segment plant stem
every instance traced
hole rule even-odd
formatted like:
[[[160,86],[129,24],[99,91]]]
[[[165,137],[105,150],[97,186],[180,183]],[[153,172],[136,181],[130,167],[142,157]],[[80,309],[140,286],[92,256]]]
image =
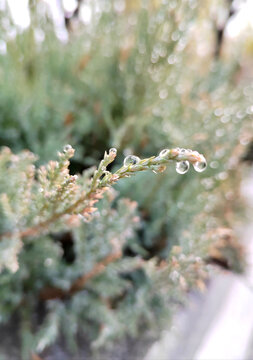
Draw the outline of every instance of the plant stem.
[[[9,238],[14,235],[22,238],[32,236],[37,236],[43,233],[50,225],[64,216],[74,214],[79,205],[85,202],[91,201],[96,202],[100,197],[96,195],[100,192],[104,192],[117,181],[122,178],[128,177],[137,172],[148,170],[151,170],[157,172],[163,172],[168,164],[173,160],[176,161],[188,161],[192,163],[203,160],[203,156],[198,153],[191,150],[185,153],[181,154],[179,149],[168,149],[168,151],[164,157],[158,156],[154,156],[141,160],[137,163],[126,166],[124,165],[113,174],[107,171],[106,170],[106,166],[112,162],[117,155],[109,152],[109,155],[105,152],[104,158],[95,172],[91,184],[90,190],[68,207],[60,212],[53,213],[49,219],[45,220],[40,223],[22,230],[11,232],[7,232],[0,235],[0,241],[4,238]],[[83,206],[84,210],[88,206]],[[85,213],[89,213],[88,209]]]

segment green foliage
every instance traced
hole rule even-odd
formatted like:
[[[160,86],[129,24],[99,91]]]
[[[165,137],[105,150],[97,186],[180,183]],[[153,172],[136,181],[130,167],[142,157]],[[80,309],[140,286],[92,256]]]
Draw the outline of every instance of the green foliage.
[[[73,337],[79,332],[89,333],[95,347],[128,333],[134,335],[141,329],[160,326],[162,317],[166,321],[191,287],[204,288],[203,280],[206,276],[205,264],[212,232],[220,226],[232,227],[235,221],[232,209],[238,208],[239,160],[244,147],[249,141],[253,93],[252,85],[240,83],[240,58],[213,60],[210,47],[205,55],[198,56],[198,48],[212,42],[212,35],[208,32],[204,38],[204,44],[198,31],[203,21],[209,22],[208,4],[195,1],[126,1],[124,10],[119,10],[112,0],[102,1],[100,7],[92,13],[92,21],[69,35],[69,40],[66,44],[57,39],[50,19],[39,14],[42,8],[34,9],[31,26],[11,40],[8,32],[16,27],[11,23],[8,30],[2,13],[0,19],[1,35],[7,46],[7,53],[0,56],[0,145],[4,146],[0,158],[0,268],[0,318],[6,322],[15,311],[21,316],[24,359],[30,351],[41,352],[63,331],[71,347],[75,348]],[[167,157],[155,156],[166,146],[173,148],[177,145],[196,148],[206,156],[209,166],[203,174],[198,174],[191,169],[183,176],[163,167],[173,160],[197,162],[191,150],[186,155],[170,150]],[[45,318],[43,324],[33,323],[33,316],[40,301],[45,305]],[[99,161],[104,150],[114,146],[119,150],[118,158],[113,148],[104,158],[96,171],[89,168]],[[75,157],[69,162],[74,150],[69,146],[58,156],[58,161],[51,160],[65,143],[71,143],[76,150]],[[140,161],[138,157],[119,168],[124,158],[133,154],[143,157]],[[242,259],[233,253],[236,261],[228,261],[232,268],[242,268],[236,264]],[[108,192],[106,187],[114,184],[118,194]],[[229,243],[221,252],[230,258]],[[44,33],[44,40],[38,42],[37,31]],[[99,202],[96,210],[93,205],[104,195],[105,199]],[[72,287],[79,278],[82,286]],[[24,313],[20,314],[20,304],[24,306]],[[151,169],[155,174],[141,170]],[[137,172],[136,177],[126,178]]]
[[[69,160],[74,154],[74,150],[70,145],[66,145],[62,153],[58,153],[59,161],[50,161],[47,166],[41,165],[37,171],[33,163],[36,159],[32,153],[25,151],[18,156],[13,154],[9,148],[4,148],[0,154],[0,169],[4,176],[0,184],[1,197],[0,202],[0,210],[2,222],[1,244],[2,248],[0,266],[6,266],[15,271],[18,267],[16,257],[21,246],[21,238],[35,238],[39,235],[62,231],[79,225],[81,219],[90,220],[92,213],[97,210],[93,205],[102,197],[104,192],[113,184],[120,179],[131,176],[135,173],[149,169],[155,172],[163,172],[169,163],[176,161],[176,172],[183,173],[188,171],[191,162],[197,171],[202,172],[206,167],[206,161],[204,156],[195,151],[183,149],[165,149],[157,156],[145,159],[141,159],[135,156],[127,156],[122,167],[114,173],[108,171],[107,166],[114,161],[118,151],[113,148],[106,152],[97,169],[90,180],[89,175],[90,171],[86,171],[79,177],[69,173]],[[108,232],[112,231],[113,227],[108,226]],[[125,214],[121,208],[119,213]],[[118,221],[117,227],[122,223]],[[94,239],[92,247],[96,244]],[[10,248],[11,252],[6,253]],[[118,242],[118,246],[123,245]]]
[[[178,1],[173,5],[167,4],[155,6],[152,2],[144,8],[137,5],[132,9],[130,4],[123,12],[118,12],[110,1],[94,14],[91,23],[85,27],[80,27],[78,35],[73,34],[69,43],[61,44],[52,32],[52,26],[39,18],[38,25],[45,35],[44,41],[38,44],[35,39],[36,29],[31,28],[19,36],[16,42],[7,40],[7,55],[1,57],[1,87],[6,90],[1,93],[0,106],[2,144],[17,150],[28,148],[40,157],[40,161],[50,160],[53,154],[66,143],[70,142],[76,149],[76,156],[72,163],[73,173],[77,172],[96,163],[104,149],[114,146],[126,154],[133,153],[148,158],[166,145],[174,147],[177,143],[187,148],[194,143],[199,150],[205,154],[211,166],[199,182],[193,174],[176,181],[170,176],[163,176],[158,180],[142,174],[140,184],[135,186],[135,180],[119,185],[120,194],[137,200],[147,220],[144,239],[146,246],[154,247],[162,233],[171,242],[180,242],[182,224],[190,223],[206,202],[197,201],[190,205],[189,196],[196,198],[200,192],[208,192],[219,186],[233,166],[229,161],[232,150],[238,142],[243,123],[249,118],[252,90],[248,88],[244,96],[234,77],[237,65],[233,58],[230,64],[214,63],[208,58],[199,59],[196,55],[195,35],[199,22],[197,4]],[[151,191],[142,192],[143,186]],[[188,206],[191,211],[184,209]]]
[[[116,157],[117,150],[113,148],[106,152],[98,167],[90,178],[90,170],[79,176],[69,174],[69,159],[75,154],[71,145],[66,145],[63,152],[58,154],[59,161],[52,161],[36,169],[34,163],[36,159],[31,152],[25,151],[19,155],[14,155],[9,148],[4,148],[0,155],[0,168],[2,174],[0,207],[2,223],[0,263],[2,272],[0,292],[3,296],[0,306],[2,317],[5,322],[15,310],[21,313],[22,324],[23,358],[31,351],[41,352],[57,338],[61,324],[69,318],[73,317],[73,328],[65,329],[67,337],[73,345],[79,322],[85,327],[90,321],[93,325],[92,339],[98,337],[99,327],[104,326],[99,336],[94,343],[96,347],[127,332],[132,335],[136,335],[141,323],[152,323],[154,319],[152,313],[157,311],[154,302],[160,303],[162,299],[155,294],[147,296],[157,281],[151,282],[145,272],[146,262],[137,257],[123,257],[124,247],[145,253],[137,243],[135,233],[139,218],[135,215],[137,203],[122,198],[118,200],[116,209],[110,206],[115,196],[109,193],[98,210],[93,206],[116,181],[147,169],[162,173],[171,162],[176,162],[176,171],[183,173],[187,172],[191,162],[197,171],[203,171],[206,166],[205,158],[196,151],[181,149],[164,149],[158,156],[142,159],[132,155],[125,158],[123,166],[114,173],[108,172],[107,167]],[[30,317],[39,300],[46,301],[57,298],[52,311],[49,307],[47,316],[35,335],[32,335]],[[73,260],[65,257],[56,235],[71,230],[68,241],[73,242]],[[59,299],[71,298],[64,306]]]

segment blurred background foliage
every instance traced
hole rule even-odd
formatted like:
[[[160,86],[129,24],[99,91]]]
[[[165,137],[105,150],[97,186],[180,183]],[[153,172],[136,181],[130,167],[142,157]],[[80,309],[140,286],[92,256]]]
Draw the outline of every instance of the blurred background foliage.
[[[64,144],[69,143],[77,150],[71,165],[71,173],[78,173],[97,163],[107,148],[116,147],[119,153],[114,166],[121,164],[125,156],[133,153],[141,157],[149,157],[168,147],[194,148],[206,156],[209,166],[202,175],[191,170],[184,176],[176,174],[173,167],[162,174],[143,173],[117,184],[118,197],[126,197],[137,201],[141,225],[131,233],[131,239],[125,249],[126,257],[140,255],[145,259],[154,258],[167,259],[173,246],[179,246],[183,254],[207,259],[210,236],[219,227],[236,228],[242,206],[238,197],[242,165],[241,159],[252,139],[253,90],[252,81],[252,30],[235,40],[225,36],[226,24],[236,13],[236,2],[229,1],[165,0],[134,1],[114,0],[87,1],[76,1],[70,12],[65,1],[59,2],[60,20],[56,21],[46,1],[29,1],[30,24],[22,30],[14,23],[8,5],[1,1],[0,32],[0,145],[10,147],[15,153],[27,148],[39,156],[38,164],[53,159]],[[24,265],[31,274],[25,281],[26,291],[33,293],[35,287],[48,283],[48,266],[29,264],[37,257],[31,252],[40,253],[42,264],[49,248],[55,264],[49,278],[63,287],[76,275],[76,268],[90,265],[80,263],[79,255],[64,263],[57,248],[51,248],[52,238],[50,234],[34,245],[36,249],[24,248],[21,255],[21,269],[15,275],[5,274],[1,279],[3,292],[6,286],[20,286]],[[64,253],[71,259],[71,252],[82,253],[81,239],[91,238],[96,245],[97,228],[95,222],[88,231],[69,234],[71,244]],[[78,316],[75,312],[79,305],[81,313],[85,307],[77,295],[73,302],[75,318],[70,320],[74,327]],[[143,285],[141,299],[145,298],[145,275],[139,275],[132,281]],[[121,333],[109,316],[107,320],[115,332]],[[11,301],[16,305],[15,296],[24,290],[16,289]],[[3,313],[12,313],[7,309],[8,300],[2,308]],[[109,223],[103,230],[104,234],[112,230]],[[56,317],[63,305],[59,303],[59,309],[51,314]],[[104,279],[107,285],[111,279]],[[115,207],[115,199],[110,206]]]

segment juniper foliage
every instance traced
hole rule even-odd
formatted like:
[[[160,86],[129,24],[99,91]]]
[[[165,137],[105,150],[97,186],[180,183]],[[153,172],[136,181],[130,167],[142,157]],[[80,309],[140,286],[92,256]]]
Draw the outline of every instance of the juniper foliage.
[[[8,15],[8,9],[0,15],[1,40],[6,46],[6,53],[0,56],[0,112],[0,145],[5,146],[0,156],[1,216],[0,221],[1,235],[0,315],[3,322],[17,311],[22,321],[23,356],[26,360],[30,351],[41,352],[64,330],[70,346],[75,347],[73,336],[82,330],[98,346],[126,333],[136,334],[137,330],[159,326],[159,319],[168,319],[177,304],[183,302],[184,295],[193,285],[203,291],[207,259],[223,261],[236,271],[243,271],[242,251],[233,235],[224,238],[221,227],[235,227],[238,220],[234,213],[239,210],[240,157],[250,140],[253,92],[252,84],[243,79],[240,46],[219,59],[213,57],[214,38],[210,17],[212,1],[125,1],[120,9],[117,1],[103,0],[91,14],[91,21],[84,26],[77,18],[69,29],[69,40],[65,43],[58,39],[45,4],[41,1],[38,6],[31,2],[31,26],[23,32],[19,31]],[[175,174],[174,165],[165,170],[163,160],[152,163],[163,147],[175,148],[179,144],[186,149],[193,146],[206,156],[209,165],[204,173],[198,174],[191,169],[183,176]],[[103,151],[115,146],[120,153],[115,159],[115,151],[107,153],[97,172],[89,167],[99,162]],[[125,158],[133,153],[144,159],[144,163],[132,158],[127,171],[118,170]],[[56,160],[56,152],[69,142],[76,150],[75,157],[68,161],[74,150],[69,146]],[[33,317],[42,302],[45,312],[44,322]],[[107,191],[107,185],[114,183],[118,196]],[[134,177],[119,179],[133,174],[132,169],[139,173]],[[140,171],[147,167],[157,173]],[[198,55],[201,48],[206,49],[205,55]],[[194,158],[179,159],[195,163]]]
[[[80,176],[69,174],[69,158],[75,154],[71,145],[66,145],[63,152],[58,154],[59,160],[51,162],[36,169],[34,165],[36,158],[32,153],[25,151],[18,155],[13,154],[8,148],[4,148],[0,155],[1,173],[6,174],[1,180],[1,192],[0,207],[2,223],[0,263],[2,272],[1,279],[1,320],[7,320],[15,311],[19,313],[22,319],[23,358],[27,358],[30,351],[41,352],[56,339],[61,328],[66,332],[68,341],[74,345],[74,339],[80,324],[83,331],[86,327],[94,329],[88,332],[94,346],[104,345],[108,340],[128,334],[136,335],[141,324],[156,323],[155,318],[162,319],[161,315],[165,309],[171,295],[168,289],[174,282],[181,281],[178,295],[173,294],[180,302],[180,294],[191,284],[190,277],[195,278],[194,282],[199,281],[204,275],[195,271],[189,272],[189,280],[185,280],[177,270],[172,271],[170,267],[179,267],[177,260],[173,260],[177,265],[165,262],[161,265],[156,261],[146,261],[137,256],[132,257],[122,256],[127,245],[138,251],[138,244],[134,242],[134,234],[140,220],[136,213],[136,203],[126,199],[118,199],[116,210],[110,206],[114,198],[113,193],[108,193],[99,212],[94,206],[116,181],[147,169],[162,173],[170,162],[176,162],[178,172],[178,163],[188,167],[191,162],[197,171],[203,171],[206,166],[206,159],[196,151],[177,148],[164,150],[157,156],[142,160],[134,155],[126,157],[123,166],[114,173],[108,172],[107,167],[115,158],[118,151],[113,148],[106,152],[98,167],[90,178],[91,171],[86,171]],[[53,304],[49,302],[48,311],[43,323],[32,336],[31,317],[39,301],[47,301],[54,300]],[[72,232],[74,258],[70,261],[63,257],[62,248],[54,235],[65,231]],[[145,279],[141,286],[134,278],[137,273]],[[167,279],[166,290],[163,295],[163,281],[171,274],[172,283]],[[184,265],[196,263],[196,258],[190,257]],[[70,321],[71,326],[66,328],[63,324]]]

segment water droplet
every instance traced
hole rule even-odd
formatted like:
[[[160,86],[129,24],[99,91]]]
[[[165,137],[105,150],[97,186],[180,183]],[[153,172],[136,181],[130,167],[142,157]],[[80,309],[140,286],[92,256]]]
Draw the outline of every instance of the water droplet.
[[[162,99],[166,99],[168,95],[168,93],[167,89],[162,89],[159,93],[159,97]]]
[[[224,171],[225,172],[222,172],[216,175],[216,179],[219,180],[226,180],[228,176],[228,173]]]
[[[168,149],[163,149],[159,154],[160,157],[165,157],[169,154],[170,150]]]
[[[217,116],[218,117],[222,115],[223,113],[223,109],[221,108],[217,108],[217,110],[216,108],[214,112],[215,116]]]
[[[124,166],[126,166],[126,167],[131,165],[135,165],[139,163],[140,159],[139,157],[132,155],[127,156],[124,160]]]
[[[183,148],[182,147],[179,151],[179,153],[183,155],[184,154],[188,151],[187,150]]]
[[[219,162],[217,161],[213,161],[210,163],[210,167],[214,169],[217,169],[219,166]]]
[[[190,165],[188,161],[178,161],[176,164],[176,172],[180,174],[185,174],[189,169]]]
[[[172,55],[169,56],[167,60],[170,65],[171,63],[171,65],[175,63],[176,61],[176,56],[172,54]]]
[[[117,149],[115,148],[110,148],[109,151],[109,155],[113,155],[111,156],[116,157],[117,153]]]
[[[195,171],[199,172],[203,172],[206,168],[207,167],[207,163],[204,157],[203,156],[201,161],[198,161],[193,164],[193,166],[195,170]]]
[[[202,180],[201,183],[207,191],[208,190],[209,190],[213,188],[214,184],[214,180],[211,178],[206,178]]]
[[[223,115],[220,120],[222,123],[228,123],[230,120],[230,116],[228,115]]]
[[[64,146],[63,151],[65,153],[72,149],[72,146],[68,144]]]

